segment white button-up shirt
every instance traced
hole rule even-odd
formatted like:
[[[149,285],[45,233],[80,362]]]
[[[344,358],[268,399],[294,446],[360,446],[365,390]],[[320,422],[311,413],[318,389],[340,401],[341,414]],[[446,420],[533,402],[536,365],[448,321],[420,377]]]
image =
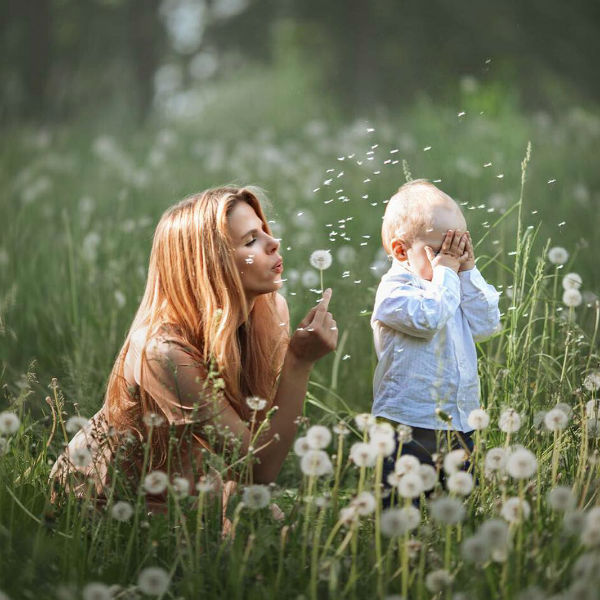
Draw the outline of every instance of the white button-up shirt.
[[[402,424],[429,429],[454,429],[465,432],[472,429],[467,422],[469,413],[479,406],[480,393],[475,342],[488,337],[498,329],[500,318],[498,306],[499,293],[486,282],[477,268],[456,274],[451,268],[438,266],[433,269],[432,281],[423,280],[394,259],[392,267],[382,278],[377,291],[371,322],[378,362],[374,377],[374,393],[373,414]],[[436,415],[437,407],[452,417],[452,425],[448,425]]]

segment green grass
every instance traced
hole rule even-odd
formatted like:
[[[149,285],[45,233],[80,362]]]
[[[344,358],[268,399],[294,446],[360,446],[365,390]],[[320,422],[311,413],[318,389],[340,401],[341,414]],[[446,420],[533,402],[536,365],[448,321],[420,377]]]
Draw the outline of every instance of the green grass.
[[[3,398],[0,408],[16,412],[23,422],[0,460],[0,588],[13,598],[80,597],[83,585],[97,580],[134,590],[141,568],[161,565],[172,577],[166,597],[376,597],[408,591],[408,598],[453,597],[449,591],[437,596],[425,586],[426,574],[445,567],[453,576],[452,592],[471,597],[511,598],[535,583],[550,596],[577,584],[595,589],[597,568],[587,574],[577,559],[583,553],[598,560],[598,547],[583,548],[577,531],[564,531],[562,516],[549,509],[545,494],[554,486],[553,463],[559,483],[571,486],[581,510],[598,504],[597,438],[587,439],[585,405],[594,395],[582,385],[586,376],[599,368],[597,341],[598,308],[593,299],[570,311],[561,303],[563,273],[576,270],[583,278],[582,292],[597,292],[599,282],[594,249],[598,246],[598,173],[593,151],[599,137],[598,117],[577,110],[558,118],[529,117],[483,94],[463,97],[457,111],[423,101],[399,118],[383,117],[340,127],[315,120],[305,127],[254,129],[248,116],[234,136],[236,117],[221,137],[209,116],[219,117],[218,106],[208,106],[206,122],[177,124],[99,140],[85,125],[48,130],[48,140],[17,130],[4,138],[0,150],[0,177],[5,193],[0,208],[0,322]],[[56,508],[48,503],[47,475],[62,442],[59,432],[47,448],[52,420],[46,402],[52,377],[56,377],[66,413],[91,415],[99,408],[106,379],[141,296],[153,228],[164,209],[188,193],[229,181],[263,185],[273,202],[267,213],[282,240],[292,324],[296,324],[318,296],[292,277],[306,271],[311,250],[330,247],[335,262],[324,274],[324,284],[334,289],[331,307],[341,332],[339,352],[318,363],[310,385],[306,413],[310,423],[334,424],[370,407],[374,363],[369,316],[380,271],[370,269],[378,257],[382,204],[405,179],[405,167],[416,177],[431,178],[461,203],[477,248],[478,264],[489,281],[513,295],[501,297],[503,332],[479,346],[482,401],[493,422],[482,432],[474,464],[480,473],[485,449],[508,443],[497,425],[501,409],[511,405],[523,416],[523,426],[508,442],[528,447],[538,458],[537,475],[521,484],[507,475],[484,478],[465,502],[467,516],[462,526],[449,529],[433,521],[424,502],[420,526],[404,539],[379,538],[379,516],[364,516],[351,527],[336,526],[340,512],[361,489],[374,491],[375,467],[360,473],[348,460],[349,446],[359,438],[346,438],[340,454],[336,435],[329,451],[339,472],[338,485],[329,477],[311,481],[301,474],[298,458],[291,452],[272,496],[287,515],[282,524],[273,520],[267,508],[252,512],[233,499],[234,539],[221,539],[217,509],[207,501],[201,519],[192,499],[172,498],[168,515],[148,517],[142,510],[124,524],[71,499]],[[511,527],[507,560],[476,566],[464,560],[460,545],[485,520],[499,515],[503,498],[522,495],[532,507],[530,518]],[[558,440],[537,425],[537,414],[563,401],[574,409],[568,426]],[[571,253],[563,269],[548,264],[544,250],[559,244]],[[521,162],[529,139],[534,144],[523,193]],[[355,259],[343,265],[336,256],[340,246],[353,247]],[[306,501],[334,492],[324,508]],[[569,597],[593,597],[594,592],[571,590]]]

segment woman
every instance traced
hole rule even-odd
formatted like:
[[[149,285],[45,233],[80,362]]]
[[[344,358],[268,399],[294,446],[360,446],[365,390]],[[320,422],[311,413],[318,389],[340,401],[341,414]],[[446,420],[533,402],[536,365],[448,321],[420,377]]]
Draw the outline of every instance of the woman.
[[[192,492],[199,477],[205,473],[203,455],[216,451],[226,456],[247,455],[252,440],[254,459],[249,467],[254,482],[265,483],[274,481],[293,441],[313,363],[337,347],[337,326],[327,309],[332,290],[326,290],[320,303],[307,314],[294,334],[289,338],[289,313],[285,299],[276,292],[281,286],[282,260],[278,252],[280,243],[272,236],[257,196],[248,188],[225,187],[208,190],[184,200],[165,211],[155,231],[145,292],[129,333],[112,369],[103,407],[75,436],[53,467],[54,495],[60,489],[74,492],[79,498],[90,494],[102,501],[114,493],[116,465],[124,477],[119,478],[135,488],[144,474],[155,469],[186,479]],[[270,409],[273,415],[267,427],[261,427],[258,439],[251,440]],[[154,495],[154,504],[164,502],[165,493]],[[247,405],[247,397],[260,397],[263,401]]]

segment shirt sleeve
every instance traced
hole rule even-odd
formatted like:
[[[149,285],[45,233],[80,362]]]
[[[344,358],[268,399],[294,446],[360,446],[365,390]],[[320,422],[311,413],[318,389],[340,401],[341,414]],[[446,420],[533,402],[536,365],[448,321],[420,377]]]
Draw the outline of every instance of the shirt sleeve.
[[[424,289],[417,285],[411,277],[401,276],[397,278],[391,278],[381,284],[378,290],[372,321],[378,321],[388,327],[406,334],[425,339],[430,339],[445,326],[447,322],[455,313],[460,303],[460,284],[457,274],[451,269],[441,266],[434,267],[431,284]]]
[[[479,270],[475,267],[471,270],[459,272],[461,291],[461,299],[460,304],[469,325],[475,341],[480,341],[488,337],[497,331],[500,323],[499,294],[495,288],[486,282]]]

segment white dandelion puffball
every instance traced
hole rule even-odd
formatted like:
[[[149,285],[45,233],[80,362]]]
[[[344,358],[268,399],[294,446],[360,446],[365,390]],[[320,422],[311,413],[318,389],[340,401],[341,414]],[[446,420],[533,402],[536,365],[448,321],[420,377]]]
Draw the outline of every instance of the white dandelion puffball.
[[[269,488],[264,485],[257,484],[255,485],[249,485],[244,488],[242,502],[249,508],[253,510],[261,509],[267,506],[271,499],[271,494]]]
[[[491,472],[500,470],[504,468],[506,461],[506,451],[502,448],[496,447],[491,449],[486,453],[485,462],[485,470]]]
[[[419,473],[421,465],[420,461],[416,457],[412,455],[407,454],[399,457],[395,464],[395,473],[399,475],[405,475],[409,473]]]
[[[69,418],[66,423],[66,428],[67,432],[71,433],[75,433],[81,429],[83,429],[88,425],[89,421],[87,418],[80,416],[75,415]]]
[[[143,420],[144,424],[148,427],[156,428],[161,426],[164,424],[165,420],[163,416],[157,413],[149,412],[144,415]]]
[[[568,424],[569,417],[563,410],[559,408],[554,408],[546,413],[544,419],[544,423],[547,429],[551,431],[561,431],[565,429]]]
[[[344,421],[341,421],[332,427],[334,433],[339,436],[345,436],[349,435],[350,431],[350,430],[348,426]]]
[[[580,536],[581,542],[585,547],[592,548],[596,548],[600,546],[600,527],[598,524],[588,525],[586,522],[586,525],[583,529]]]
[[[111,600],[113,596],[109,586],[103,583],[97,582],[93,582],[87,584],[82,591],[82,596],[83,600]]]
[[[575,289],[580,290],[582,283],[582,279],[580,275],[576,273],[567,273],[562,280],[562,285],[564,290]]]
[[[471,411],[468,417],[468,422],[469,426],[476,430],[481,430],[486,428],[489,424],[490,420],[489,416],[485,410],[479,408]]]
[[[327,453],[322,450],[312,449],[302,456],[300,466],[304,475],[318,477],[329,474],[333,471],[332,464]]]
[[[582,295],[578,289],[573,288],[565,290],[562,297],[562,301],[567,307],[572,308],[580,306],[582,303]]]
[[[399,424],[396,429],[398,440],[398,442],[403,444],[411,442],[413,438],[412,433],[412,429],[410,426],[403,424]]]
[[[265,399],[255,396],[251,396],[246,398],[246,403],[249,408],[253,411],[261,411],[266,407],[267,403]]]
[[[399,537],[416,528],[420,522],[420,511],[411,505],[400,509],[392,508],[384,510],[381,515],[381,534],[390,538]]]
[[[399,495],[405,498],[409,498],[411,499],[416,498],[424,491],[423,482],[418,472],[412,472],[406,474],[401,477],[397,487]]]
[[[339,520],[344,526],[349,527],[358,520],[358,513],[356,507],[352,505],[345,507],[340,510],[340,515]]]
[[[189,495],[190,488],[190,484],[188,479],[181,477],[174,477],[172,487],[175,495],[179,498],[183,498]]]
[[[357,442],[352,445],[350,449],[350,459],[359,467],[371,467],[375,465],[377,455],[376,455],[375,451],[371,445],[363,442]]]
[[[600,438],[600,419],[596,418],[587,418],[586,421],[586,425],[587,435],[591,438]]]
[[[432,518],[437,522],[449,525],[454,525],[464,520],[466,512],[464,505],[459,499],[447,496],[442,496],[430,502],[430,509]]]
[[[597,419],[600,415],[599,411],[600,407],[600,399],[590,399],[586,404],[586,416],[589,418]]]
[[[583,384],[585,388],[589,391],[594,391],[600,389],[600,371],[593,371],[588,373],[585,378]]]
[[[353,499],[351,503],[356,509],[357,513],[361,516],[367,516],[371,514],[375,511],[376,501],[372,493],[366,491],[362,491],[358,496]]]
[[[587,527],[600,527],[600,507],[593,507],[585,513],[585,520],[584,525]]]
[[[151,472],[145,477],[143,486],[146,492],[153,495],[159,494],[163,493],[166,489],[168,485],[169,480],[167,474],[160,470],[156,470]]]
[[[461,547],[461,553],[464,559],[468,562],[476,564],[482,564],[488,561],[490,557],[490,551],[491,549],[484,538],[477,535],[465,539]]]
[[[362,432],[366,430],[372,426],[376,424],[376,418],[372,414],[368,413],[359,413],[354,417],[355,423],[358,429]]]
[[[10,435],[18,431],[20,424],[20,419],[14,412],[4,411],[0,413],[0,434]]]
[[[484,521],[479,528],[478,535],[488,543],[492,548],[499,549],[504,548],[508,545],[509,539],[509,528],[506,522],[497,518]]]
[[[160,596],[166,593],[169,586],[169,576],[166,570],[159,567],[148,567],[141,571],[138,577],[137,586],[143,593],[152,596]]]
[[[208,476],[201,476],[196,486],[196,490],[200,493],[209,493],[215,491],[219,486],[218,481],[214,477]]]
[[[451,586],[453,579],[452,575],[446,569],[437,569],[439,570],[432,571],[427,574],[425,578],[425,585],[428,590],[433,593],[438,593]]]
[[[386,422],[382,422],[380,423],[376,423],[370,426],[368,432],[370,438],[386,436],[393,438],[394,436],[394,429],[390,423]]]
[[[356,251],[353,247],[348,245],[346,245],[339,247],[336,254],[337,260],[343,265],[350,265],[355,261],[356,257]]]
[[[521,425],[521,418],[519,414],[515,409],[511,408],[506,408],[501,414],[499,420],[499,427],[503,432],[508,433],[514,433],[518,431]]]
[[[552,510],[559,512],[565,512],[572,511],[576,505],[576,498],[571,488],[564,486],[556,486],[549,491],[547,495],[547,501]]]
[[[526,479],[532,477],[537,471],[537,460],[534,454],[530,450],[521,447],[511,452],[506,461],[506,472],[512,477],[516,479]]]
[[[87,448],[83,447],[78,447],[69,452],[69,457],[72,463],[75,467],[79,469],[83,469],[87,467],[91,464],[92,460],[92,454]]]
[[[577,510],[566,512],[563,518],[563,529],[567,534],[572,535],[580,532],[585,524],[586,516],[584,512]]]
[[[128,502],[124,501],[117,501],[111,508],[110,514],[112,518],[118,521],[124,522],[129,520],[132,516],[134,512],[132,505]]]
[[[316,449],[321,449],[325,448],[330,444],[332,437],[331,431],[327,427],[320,425],[314,425],[307,430],[306,438],[311,448]]]
[[[444,458],[443,464],[444,470],[447,474],[451,474],[457,471],[462,468],[464,464],[468,457],[466,452],[462,449],[459,449],[448,452]]]
[[[386,457],[391,455],[396,450],[396,445],[394,437],[389,436],[385,434],[378,434],[372,437],[369,443],[375,451],[377,455]]]
[[[517,523],[528,518],[531,511],[529,503],[525,500],[522,500],[518,497],[511,497],[506,500],[503,505],[501,511],[501,516],[507,521],[511,523]]]
[[[312,449],[307,438],[304,436],[297,438],[294,443],[294,452],[299,456],[304,456],[308,451]]]
[[[433,489],[438,481],[438,474],[436,470],[432,465],[428,464],[421,464],[419,468],[418,472],[421,478],[423,485],[423,490],[428,491]]]
[[[572,415],[573,411],[572,407],[568,404],[564,402],[559,402],[553,407],[556,409],[561,409],[569,419]]]
[[[310,256],[310,264],[315,268],[321,271],[327,269],[331,266],[332,262],[332,257],[329,250],[314,250]]]
[[[306,288],[313,288],[319,284],[320,280],[318,275],[315,271],[311,270],[307,270],[302,273],[301,280],[302,285]]]
[[[557,246],[549,249],[547,254],[549,261],[553,264],[560,265],[564,264],[568,261],[569,255],[568,251],[565,248]]]
[[[473,477],[470,473],[463,471],[457,471],[450,475],[447,480],[447,487],[450,492],[456,494],[463,496],[469,495],[473,489],[474,485]]]

